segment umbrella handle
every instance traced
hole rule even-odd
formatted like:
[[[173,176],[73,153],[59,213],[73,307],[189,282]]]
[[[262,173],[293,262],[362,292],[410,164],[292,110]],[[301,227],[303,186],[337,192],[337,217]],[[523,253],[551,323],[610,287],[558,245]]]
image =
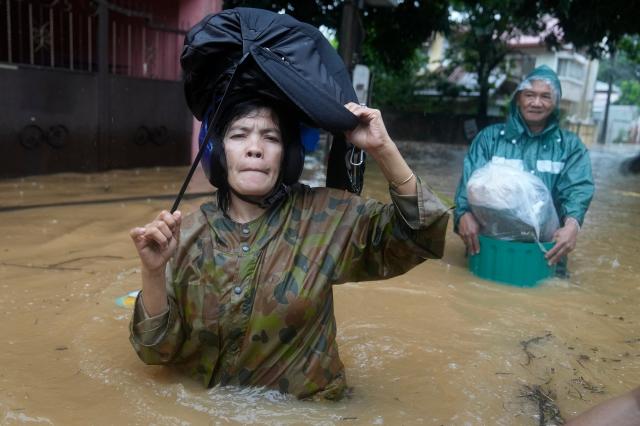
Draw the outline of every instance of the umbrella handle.
[[[193,163],[189,171],[177,197],[174,202],[170,212],[173,213],[177,210],[180,203],[196,169],[199,163],[203,153],[205,142],[200,147]],[[208,131],[204,141],[208,140],[209,135],[210,136]]]
[[[207,142],[213,133],[214,125],[221,111],[221,107],[225,98],[235,79],[238,74],[238,70],[249,55],[249,51],[243,55],[243,56],[238,63],[228,83],[220,102],[217,107],[216,110],[208,124],[207,132],[200,147],[192,165],[186,177],[170,211],[172,213],[176,211],[184,195],[197,166],[200,161],[203,154],[204,148]]]

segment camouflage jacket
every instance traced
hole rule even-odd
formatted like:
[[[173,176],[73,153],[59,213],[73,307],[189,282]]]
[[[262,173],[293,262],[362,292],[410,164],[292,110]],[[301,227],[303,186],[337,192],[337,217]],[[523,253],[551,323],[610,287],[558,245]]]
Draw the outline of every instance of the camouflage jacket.
[[[388,278],[405,272],[428,258],[438,258],[443,254],[445,233],[448,218],[447,209],[428,187],[418,182],[418,196],[400,196],[392,191],[393,204],[386,205],[373,200],[366,200],[345,191],[295,185],[289,197],[257,219],[247,224],[235,223],[220,211],[214,202],[203,204],[199,211],[185,217],[182,224],[179,248],[167,268],[168,312],[155,317],[147,317],[139,298],[130,324],[130,341],[141,359],[148,364],[177,364],[206,386],[223,385],[266,386],[303,398],[313,396],[334,399],[341,397],[346,385],[343,365],[338,355],[332,291],[332,284]]]

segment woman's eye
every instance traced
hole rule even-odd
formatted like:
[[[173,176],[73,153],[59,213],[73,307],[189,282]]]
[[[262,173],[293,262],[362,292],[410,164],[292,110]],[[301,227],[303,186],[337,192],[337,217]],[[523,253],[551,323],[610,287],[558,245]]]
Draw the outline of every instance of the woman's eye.
[[[272,135],[266,135],[265,138],[269,141],[279,143],[280,141],[279,137]]]

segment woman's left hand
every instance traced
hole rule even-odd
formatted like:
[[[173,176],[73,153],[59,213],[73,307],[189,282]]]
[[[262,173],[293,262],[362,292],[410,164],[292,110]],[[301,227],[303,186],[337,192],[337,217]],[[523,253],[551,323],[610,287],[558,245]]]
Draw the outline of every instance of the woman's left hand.
[[[360,122],[356,128],[350,131],[345,132],[346,139],[351,143],[369,154],[375,155],[377,152],[382,151],[391,144],[393,146],[393,142],[389,136],[379,110],[370,108],[351,102],[344,106],[357,117]]]

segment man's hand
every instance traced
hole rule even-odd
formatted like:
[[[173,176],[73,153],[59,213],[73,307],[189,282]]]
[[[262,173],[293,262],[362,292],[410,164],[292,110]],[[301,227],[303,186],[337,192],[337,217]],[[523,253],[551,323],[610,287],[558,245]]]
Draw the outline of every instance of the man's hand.
[[[479,229],[479,225],[472,212],[467,212],[461,216],[458,226],[458,233],[466,246],[467,254],[472,255],[480,253],[480,247],[478,237]]]
[[[553,240],[555,244],[545,255],[549,265],[553,265],[560,261],[562,257],[566,255],[575,248],[576,244],[579,227],[576,220],[571,218],[565,222],[565,225],[557,230],[554,234]]]

